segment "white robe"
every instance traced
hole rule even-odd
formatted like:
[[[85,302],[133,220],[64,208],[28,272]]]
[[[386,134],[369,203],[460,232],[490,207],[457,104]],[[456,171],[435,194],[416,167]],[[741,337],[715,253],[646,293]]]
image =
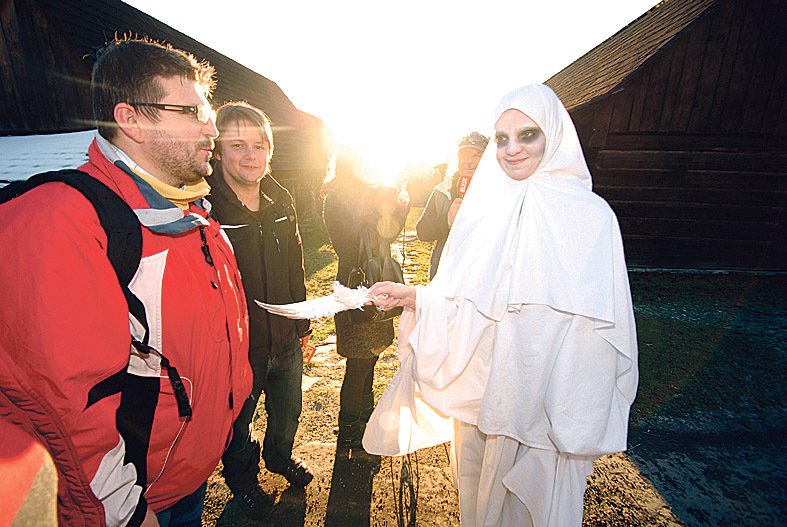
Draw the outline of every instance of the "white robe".
[[[485,152],[450,233],[436,277],[429,285],[417,288],[416,310],[405,310],[399,326],[400,369],[381,398],[365,430],[364,449],[380,455],[399,455],[454,439],[454,420],[477,428],[477,437],[490,444],[475,462],[464,463],[470,477],[458,476],[463,525],[516,525],[508,514],[517,513],[513,495],[526,507],[535,527],[578,526],[581,522],[582,499],[586,478],[596,457],[626,449],[628,415],[638,384],[636,332],[621,238],[616,217],[605,201],[591,191],[591,178],[569,115],[550,88],[530,85],[506,95],[496,115],[514,108],[531,117],[547,137],[544,158],[534,174],[522,181],[510,180],[497,165],[493,144]],[[501,483],[510,494],[500,499]],[[478,516],[482,506],[493,509]],[[458,468],[464,465],[459,451]]]
[[[614,387],[616,354],[609,343],[592,332],[593,321],[581,316],[562,313],[542,305],[526,305],[508,311],[499,322],[479,316],[471,302],[432,298],[430,288],[418,288],[418,324],[412,311],[405,312],[400,327],[400,352],[401,367],[380,400],[368,424],[364,440],[365,450],[382,455],[399,455],[456,439],[453,419],[477,427],[479,432],[500,442],[513,440],[521,446],[513,463],[511,457],[456,459],[453,468],[485,475],[486,480],[473,482],[473,477],[454,477],[459,490],[463,526],[507,525],[485,521],[498,521],[503,513],[503,499],[492,482],[500,482],[526,506],[535,527],[574,525],[581,523],[585,477],[592,472],[592,461],[602,454],[624,449],[629,404]],[[474,350],[462,358],[456,350]],[[433,351],[415,354],[413,349]]]

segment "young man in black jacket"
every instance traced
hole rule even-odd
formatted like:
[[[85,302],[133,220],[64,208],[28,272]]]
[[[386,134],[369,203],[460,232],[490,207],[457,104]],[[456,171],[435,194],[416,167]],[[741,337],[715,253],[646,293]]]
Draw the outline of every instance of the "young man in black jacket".
[[[272,131],[269,118],[261,111],[245,103],[232,102],[219,107],[216,124],[220,132],[214,153],[215,172],[210,181],[211,191],[209,199],[213,206],[212,215],[219,220],[234,248],[248,305],[250,330],[249,358],[254,374],[253,390],[234,426],[234,436],[223,458],[225,481],[244,507],[255,511],[264,508],[264,499],[258,486],[260,446],[250,435],[251,425],[259,398],[264,391],[267,427],[261,451],[267,470],[283,475],[293,486],[304,487],[312,481],[313,473],[298,459],[291,456],[302,405],[301,379],[304,359],[309,362],[314,349],[309,343],[309,321],[288,319],[270,314],[255,304],[254,299],[274,304],[284,304],[306,300],[302,247],[292,197],[270,174],[270,161],[273,151]]]

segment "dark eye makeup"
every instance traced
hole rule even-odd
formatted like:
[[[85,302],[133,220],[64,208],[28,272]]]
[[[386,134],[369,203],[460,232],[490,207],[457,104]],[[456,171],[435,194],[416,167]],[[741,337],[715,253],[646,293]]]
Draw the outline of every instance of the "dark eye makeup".
[[[525,128],[518,131],[516,139],[517,143],[525,145],[531,144],[539,140],[542,135],[542,131],[537,127],[533,127],[531,128]],[[509,141],[509,136],[504,133],[497,133],[495,136],[495,141],[498,147],[508,146]]]
[[[519,131],[517,138],[517,141],[522,144],[528,144],[532,143],[536,141],[540,138],[542,131],[538,128],[527,128]]]

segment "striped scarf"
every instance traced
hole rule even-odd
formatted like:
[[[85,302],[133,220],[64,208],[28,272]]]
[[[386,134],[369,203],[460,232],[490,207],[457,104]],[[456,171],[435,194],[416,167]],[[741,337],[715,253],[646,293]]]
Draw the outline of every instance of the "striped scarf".
[[[208,213],[211,204],[202,198],[210,191],[210,187],[205,179],[183,188],[178,188],[165,184],[148,173],[133,161],[127,154],[98,134],[96,134],[97,145],[107,159],[129,176],[134,182],[148,204],[149,208],[133,209],[140,223],[155,233],[172,235],[182,233],[201,225],[208,225],[207,220],[200,215],[188,211],[189,204],[193,204]]]

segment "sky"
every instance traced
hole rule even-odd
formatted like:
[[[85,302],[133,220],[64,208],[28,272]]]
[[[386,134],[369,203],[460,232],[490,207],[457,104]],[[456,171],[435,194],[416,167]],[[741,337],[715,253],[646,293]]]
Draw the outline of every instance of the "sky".
[[[390,2],[371,0],[221,0],[123,0],[128,3],[277,83],[298,108],[323,119],[339,143],[348,143],[379,163],[404,164],[420,161],[435,164],[452,159],[459,138],[474,129],[489,135],[494,108],[505,93],[524,84],[543,82],[657,4],[657,0],[398,0]]]

